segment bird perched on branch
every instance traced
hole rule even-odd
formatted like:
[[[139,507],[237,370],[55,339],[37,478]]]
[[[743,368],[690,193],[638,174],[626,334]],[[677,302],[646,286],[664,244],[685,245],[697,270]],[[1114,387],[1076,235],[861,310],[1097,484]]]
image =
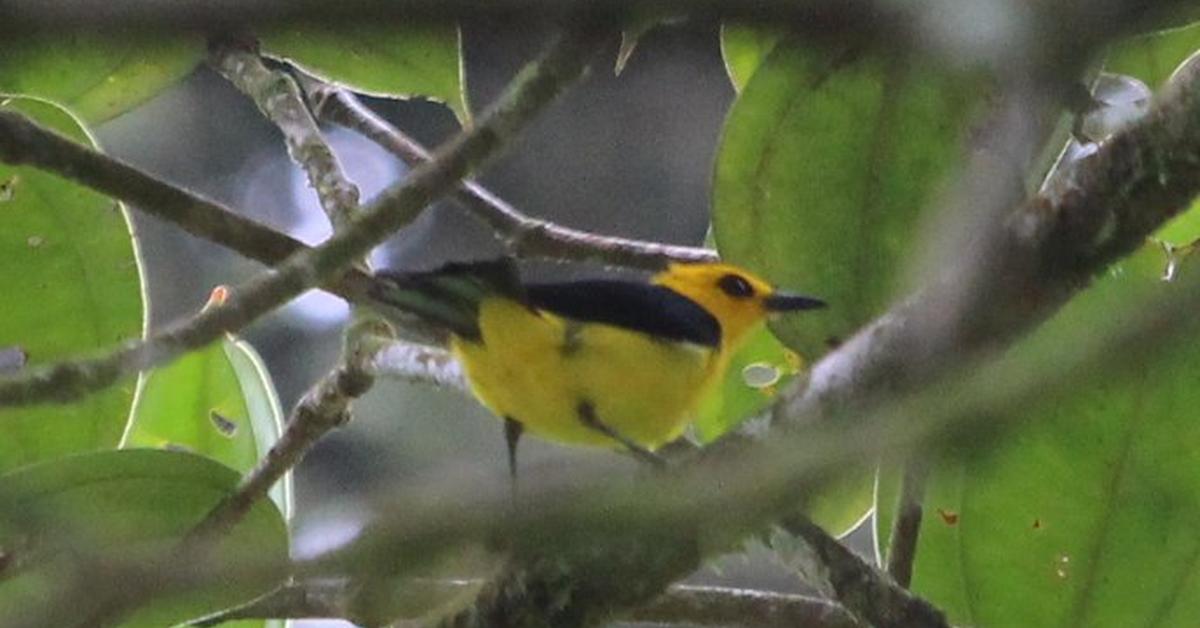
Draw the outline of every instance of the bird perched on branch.
[[[384,284],[374,294],[380,301],[449,329],[452,349],[463,367],[472,391],[484,405],[504,420],[510,472],[515,479],[517,443],[525,431],[556,442],[624,448],[640,457],[656,461],[655,449],[681,435],[700,399],[720,381],[732,356],[750,331],[772,314],[825,307],[821,300],[777,291],[765,281],[738,267],[721,263],[673,264],[647,281],[608,279],[544,283],[522,283],[510,259],[448,265],[428,273],[379,272]]]

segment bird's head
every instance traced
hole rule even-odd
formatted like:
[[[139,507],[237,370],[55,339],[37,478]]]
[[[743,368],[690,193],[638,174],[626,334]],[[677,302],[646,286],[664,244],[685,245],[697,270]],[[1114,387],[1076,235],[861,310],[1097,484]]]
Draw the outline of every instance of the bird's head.
[[[745,334],[771,315],[795,311],[823,308],[826,304],[818,299],[780,291],[763,279],[739,267],[721,263],[673,264],[654,277],[653,281],[693,300],[713,315],[721,325],[722,335],[727,346],[734,347],[744,338]]]

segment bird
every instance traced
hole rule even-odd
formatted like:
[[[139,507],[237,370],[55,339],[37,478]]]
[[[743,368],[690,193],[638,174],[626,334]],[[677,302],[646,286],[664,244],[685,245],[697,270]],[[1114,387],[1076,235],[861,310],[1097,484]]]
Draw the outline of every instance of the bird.
[[[557,282],[522,282],[512,257],[470,262],[455,262],[424,272],[377,271],[371,294],[382,307],[415,315],[449,331],[451,352],[461,364],[470,390],[483,405],[503,420],[510,477],[516,486],[518,444],[524,433],[563,444],[620,448],[649,462],[662,463],[656,449],[682,436],[700,399],[720,382],[732,356],[755,328],[773,315],[826,307],[818,298],[780,291],[752,272],[726,262],[673,263],[647,279],[591,279]]]

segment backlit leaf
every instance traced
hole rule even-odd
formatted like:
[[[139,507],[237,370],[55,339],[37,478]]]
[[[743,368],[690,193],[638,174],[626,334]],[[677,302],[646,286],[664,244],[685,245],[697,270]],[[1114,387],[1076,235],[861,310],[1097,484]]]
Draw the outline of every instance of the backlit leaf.
[[[277,440],[281,431],[282,413],[271,381],[257,354],[250,345],[233,337],[226,337],[148,374],[138,394],[131,425],[123,443],[124,447],[176,448],[207,456],[241,473],[251,470]],[[290,480],[277,485],[272,495],[285,515],[290,511]]]
[[[143,301],[138,255],[124,208],[112,200],[57,177],[31,168],[16,168],[0,165],[0,181],[7,181],[7,199],[0,203],[0,284],[8,295],[0,312],[0,347],[22,352],[22,363],[35,365],[81,355],[139,336],[143,326]],[[129,415],[135,383],[133,377],[71,404],[0,409],[0,471],[67,453],[115,447]],[[22,98],[9,100],[7,107],[21,110],[42,123],[85,143],[90,139],[75,120],[53,105]]]
[[[116,116],[144,102],[189,74],[204,57],[204,38],[191,34],[154,34],[142,30],[107,36],[86,33],[75,29],[66,29],[61,32],[45,32],[7,37],[0,51],[0,93],[23,95],[46,99],[65,107],[89,124],[97,124]]]
[[[293,24],[261,33],[260,38],[264,52],[287,60],[320,77],[369,95],[394,98],[424,97],[446,104],[462,122],[471,120],[462,72],[459,26],[452,23],[397,21],[393,24],[365,23],[335,26],[311,23]]]

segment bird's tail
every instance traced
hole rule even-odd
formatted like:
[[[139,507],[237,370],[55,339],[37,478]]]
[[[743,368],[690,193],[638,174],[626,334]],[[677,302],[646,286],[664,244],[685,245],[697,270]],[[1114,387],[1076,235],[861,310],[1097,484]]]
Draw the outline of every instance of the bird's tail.
[[[448,264],[432,271],[409,273],[386,270],[375,273],[378,279],[371,291],[371,295],[381,302],[444,327],[461,337],[476,340],[480,338],[478,319],[480,302],[486,297],[501,296],[523,300],[523,292],[514,263],[509,257],[490,260]]]

